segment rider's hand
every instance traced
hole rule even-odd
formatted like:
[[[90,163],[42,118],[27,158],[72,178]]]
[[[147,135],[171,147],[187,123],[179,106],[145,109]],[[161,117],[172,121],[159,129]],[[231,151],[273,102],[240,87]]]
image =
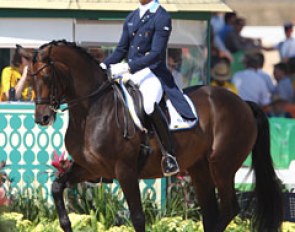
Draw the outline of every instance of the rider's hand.
[[[99,64],[100,66],[103,70],[107,70],[107,68],[106,64],[102,63]]]
[[[132,75],[133,74],[127,73],[126,73],[122,75],[122,80],[124,84],[126,83],[131,79]]]
[[[112,78],[118,78],[118,77],[123,75],[124,74],[129,73],[129,67],[127,63],[118,63],[116,64],[111,64],[110,67]]]

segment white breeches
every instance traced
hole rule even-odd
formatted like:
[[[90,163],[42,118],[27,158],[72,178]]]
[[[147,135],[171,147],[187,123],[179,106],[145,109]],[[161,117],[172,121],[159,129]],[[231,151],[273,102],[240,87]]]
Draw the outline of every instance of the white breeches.
[[[149,68],[145,68],[133,74],[130,79],[131,80],[137,85],[139,86],[139,89],[143,96],[143,103],[145,112],[149,115],[150,114],[154,111],[154,104],[160,102],[163,94],[163,90],[161,84],[159,80],[155,75]]]

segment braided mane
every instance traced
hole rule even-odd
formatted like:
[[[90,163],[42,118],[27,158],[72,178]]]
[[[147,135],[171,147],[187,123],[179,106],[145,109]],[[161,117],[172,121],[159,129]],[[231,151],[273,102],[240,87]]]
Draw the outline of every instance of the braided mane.
[[[89,53],[86,49],[82,47],[77,45],[75,42],[71,42],[64,40],[57,40],[59,41],[54,40],[50,42],[42,45],[39,48],[39,50],[41,50],[49,46],[66,46],[75,49],[80,53],[87,56],[89,58],[94,61],[98,64],[99,64],[99,61]]]

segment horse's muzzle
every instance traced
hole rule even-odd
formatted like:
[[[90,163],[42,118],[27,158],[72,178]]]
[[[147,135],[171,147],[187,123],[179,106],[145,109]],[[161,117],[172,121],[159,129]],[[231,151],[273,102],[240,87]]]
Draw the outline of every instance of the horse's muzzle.
[[[55,120],[55,112],[52,111],[48,106],[42,105],[36,105],[35,114],[35,122],[40,125],[45,126],[52,125]]]

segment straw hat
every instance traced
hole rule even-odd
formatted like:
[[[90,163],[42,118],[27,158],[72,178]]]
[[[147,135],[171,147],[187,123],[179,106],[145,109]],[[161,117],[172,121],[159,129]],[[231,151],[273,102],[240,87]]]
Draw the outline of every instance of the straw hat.
[[[230,67],[228,63],[224,62],[217,62],[219,63],[215,64],[211,71],[211,75],[213,79],[223,81],[229,80],[231,76],[230,69]]]

